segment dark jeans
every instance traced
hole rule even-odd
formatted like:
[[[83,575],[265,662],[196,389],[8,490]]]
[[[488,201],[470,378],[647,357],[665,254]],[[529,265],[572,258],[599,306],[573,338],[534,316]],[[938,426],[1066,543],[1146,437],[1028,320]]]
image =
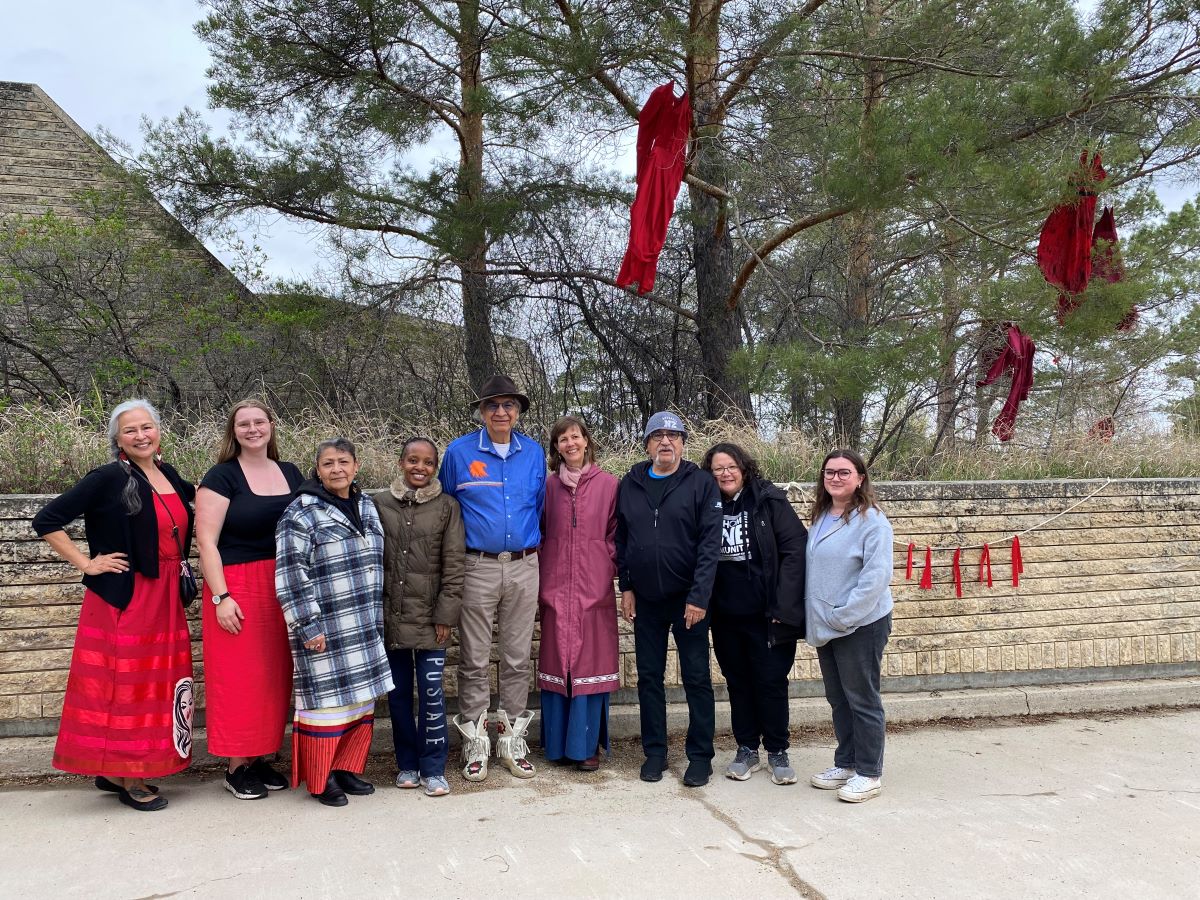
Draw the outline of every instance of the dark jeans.
[[[686,740],[686,754],[689,760],[710,760],[714,757],[715,705],[709,663],[708,618],[698,622],[689,630],[684,626],[684,599],[663,601],[637,601],[634,625],[642,747],[646,756],[667,758],[666,702],[664,682],[668,644],[668,633],[673,633],[677,649],[681,674],[689,711],[689,721]]]
[[[388,696],[396,763],[401,771],[418,771],[422,777],[444,776],[449,747],[443,688],[443,676],[446,652],[441,648],[434,650],[388,649],[387,654],[395,686]],[[417,690],[417,706],[415,719],[413,701],[415,675]]]
[[[768,648],[768,621],[764,615],[733,616],[714,613],[711,626],[713,647],[727,685],[733,732],[738,745],[757,750],[761,742],[769,754],[787,751],[789,744],[789,719],[788,676],[795,660],[796,641],[789,641]]]
[[[884,710],[880,694],[880,679],[882,655],[891,631],[892,619],[890,614],[873,623],[861,627],[845,637],[834,639],[817,650],[827,699],[831,706],[834,730],[838,742],[833,763],[839,767],[856,770],[859,775],[876,778],[882,775],[885,734]]]

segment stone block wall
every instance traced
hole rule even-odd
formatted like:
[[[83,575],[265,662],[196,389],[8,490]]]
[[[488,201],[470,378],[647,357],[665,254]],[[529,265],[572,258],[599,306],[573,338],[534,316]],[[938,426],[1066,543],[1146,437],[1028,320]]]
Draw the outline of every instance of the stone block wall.
[[[880,484],[881,501],[895,528],[894,631],[884,659],[885,691],[910,691],[1200,674],[1200,480],[1149,480],[932,483]],[[52,734],[57,726],[82,591],[77,574],[34,536],[28,522],[47,497],[0,497],[0,735]],[[814,651],[802,644],[797,654],[792,689],[797,695],[821,694],[820,674]],[[615,702],[636,702],[636,671],[631,628],[621,622],[622,684]],[[191,615],[198,705],[203,706],[203,673],[197,604]],[[1025,568],[1018,587],[1012,586],[1010,560],[1011,536],[1029,530],[1021,539]],[[977,582],[979,544],[991,544],[993,588]],[[926,545],[934,547],[932,590],[917,588]],[[962,598],[955,597],[951,563],[955,547],[962,547]],[[810,485],[789,485],[790,495],[801,511],[811,494]],[[456,646],[448,654],[447,694],[455,695]],[[914,580],[905,581],[906,545],[916,543]],[[667,679],[678,685],[678,666],[672,652]],[[721,677],[714,660],[713,673],[720,693]],[[82,539],[82,527],[76,522],[72,533]]]

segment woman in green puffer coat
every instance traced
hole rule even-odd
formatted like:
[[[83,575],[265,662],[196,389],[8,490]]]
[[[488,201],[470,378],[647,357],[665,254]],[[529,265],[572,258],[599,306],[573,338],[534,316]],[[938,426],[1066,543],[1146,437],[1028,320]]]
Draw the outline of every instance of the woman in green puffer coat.
[[[440,796],[450,792],[445,776],[448,742],[442,681],[451,629],[458,623],[465,567],[464,530],[457,500],[443,492],[437,477],[438,449],[428,438],[409,438],[401,450],[401,474],[388,489],[373,497],[384,529],[384,607],[385,645],[396,688],[388,694],[397,767],[396,787],[423,788],[428,796]],[[412,703],[416,681],[417,709]]]

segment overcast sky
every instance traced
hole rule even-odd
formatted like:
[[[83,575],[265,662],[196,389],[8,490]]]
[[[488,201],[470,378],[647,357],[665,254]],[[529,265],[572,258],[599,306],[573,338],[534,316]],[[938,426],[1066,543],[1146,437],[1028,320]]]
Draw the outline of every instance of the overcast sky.
[[[202,12],[195,0],[45,0],[39,3],[8,3],[3,15],[6,38],[0,42],[0,80],[36,83],[84,129],[93,134],[102,126],[138,148],[140,144],[140,123],[143,116],[156,120],[177,114],[186,106],[207,111],[205,70],[209,63],[208,51],[192,31]],[[259,239],[271,260],[269,274],[281,277],[308,274],[316,262],[312,247],[304,231],[278,218],[263,224]],[[210,121],[221,121],[209,113]]]
[[[6,39],[0,43],[0,80],[37,83],[81,126],[93,134],[100,125],[137,147],[140,141],[140,122],[143,115],[155,120],[176,114],[186,106],[206,110],[205,75],[209,55],[192,30],[202,12],[194,0],[43,0],[41,4],[12,0],[3,13]],[[302,229],[278,218],[260,225],[259,240],[270,257],[269,274],[282,277],[308,274],[316,263],[313,246]],[[1197,193],[1197,184],[1171,187],[1158,183],[1161,197],[1172,208]]]

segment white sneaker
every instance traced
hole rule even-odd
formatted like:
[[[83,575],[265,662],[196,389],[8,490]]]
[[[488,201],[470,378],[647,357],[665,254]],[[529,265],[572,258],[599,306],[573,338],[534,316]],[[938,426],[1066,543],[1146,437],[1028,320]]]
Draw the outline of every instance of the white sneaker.
[[[840,788],[856,775],[855,770],[834,766],[810,777],[810,784],[814,787],[825,790],[835,790]]]
[[[845,785],[838,790],[837,795],[840,800],[854,803],[866,801],[878,795],[882,788],[880,778],[873,778],[861,775],[856,775],[847,781]]]

